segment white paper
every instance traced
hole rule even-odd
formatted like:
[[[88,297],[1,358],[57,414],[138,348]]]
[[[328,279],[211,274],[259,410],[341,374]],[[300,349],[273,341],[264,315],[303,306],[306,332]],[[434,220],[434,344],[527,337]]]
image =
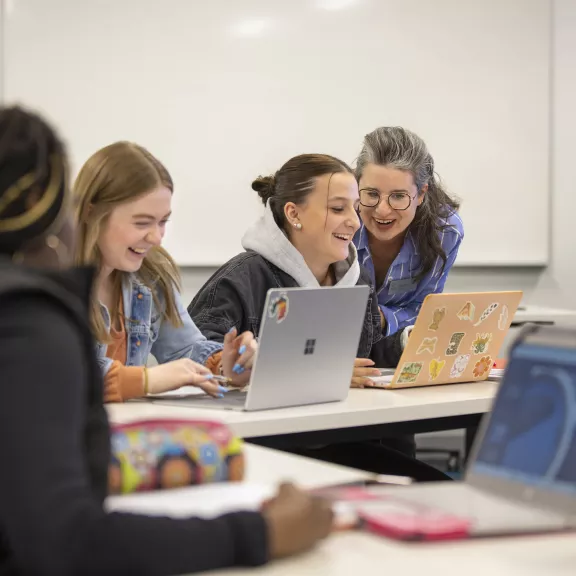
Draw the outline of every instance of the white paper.
[[[367,377],[370,379],[374,382],[378,384],[389,384],[391,383],[394,376],[394,374],[385,374],[387,375],[376,376],[372,377],[372,376]]]
[[[105,503],[105,508],[111,512],[125,512],[141,514],[152,516],[166,516],[176,518],[183,518],[194,516],[209,518],[230,512],[243,510],[252,511],[259,509],[262,503],[276,493],[277,488],[273,485],[245,483],[215,483],[168,490],[155,491],[108,497]]]

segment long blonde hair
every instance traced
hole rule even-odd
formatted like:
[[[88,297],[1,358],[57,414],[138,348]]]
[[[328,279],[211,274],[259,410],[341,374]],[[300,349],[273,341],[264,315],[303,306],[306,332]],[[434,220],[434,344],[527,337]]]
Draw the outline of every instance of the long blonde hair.
[[[162,163],[144,148],[133,143],[124,141],[114,143],[99,150],[88,159],[80,170],[73,187],[77,227],[77,243],[75,251],[75,264],[80,265],[91,265],[100,270],[102,258],[98,245],[100,234],[114,208],[126,202],[130,202],[160,186],[164,186],[173,192],[173,183],[170,175]],[[180,278],[177,266],[165,249],[155,246],[147,254],[137,275],[142,283],[150,288],[157,305],[160,292],[164,298],[163,318],[176,326],[182,325],[174,297],[174,289],[180,289]],[[93,298],[90,307],[90,321],[94,337],[101,343],[110,343],[110,336],[105,324],[97,297]],[[120,303],[123,272],[115,271],[113,275],[114,297]],[[113,317],[118,314],[117,307],[109,312]],[[126,309],[125,316],[129,317],[130,311]]]

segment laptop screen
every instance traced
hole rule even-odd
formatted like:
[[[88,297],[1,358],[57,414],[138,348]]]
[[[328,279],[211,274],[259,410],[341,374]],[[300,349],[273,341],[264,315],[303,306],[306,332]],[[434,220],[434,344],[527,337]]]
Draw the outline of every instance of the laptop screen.
[[[475,461],[470,468],[473,473],[499,477],[551,491],[576,495],[576,350],[547,347],[524,343],[518,345],[513,351],[509,367],[494,405],[491,419]]]

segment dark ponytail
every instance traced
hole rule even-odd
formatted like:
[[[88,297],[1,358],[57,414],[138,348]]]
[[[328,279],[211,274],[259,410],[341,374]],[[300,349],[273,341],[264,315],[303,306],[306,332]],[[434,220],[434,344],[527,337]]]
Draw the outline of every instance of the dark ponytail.
[[[257,192],[263,203],[265,206],[268,201],[274,195],[276,182],[275,181],[275,175],[269,176],[260,176],[252,182],[252,189]]]
[[[273,214],[276,224],[281,228],[285,229],[286,220],[283,207],[290,202],[301,206],[314,188],[316,178],[329,174],[340,173],[344,172],[353,174],[352,169],[344,162],[332,156],[320,154],[305,154],[294,157],[285,163],[274,175],[258,177],[252,184],[252,189],[258,193],[264,204],[268,203]]]

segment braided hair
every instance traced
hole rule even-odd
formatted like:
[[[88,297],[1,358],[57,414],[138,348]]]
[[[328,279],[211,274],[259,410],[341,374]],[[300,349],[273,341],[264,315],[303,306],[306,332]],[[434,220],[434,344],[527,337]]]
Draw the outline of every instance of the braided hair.
[[[13,255],[29,242],[47,236],[57,223],[66,199],[66,167],[64,146],[53,129],[40,116],[18,107],[0,108],[0,254]]]

